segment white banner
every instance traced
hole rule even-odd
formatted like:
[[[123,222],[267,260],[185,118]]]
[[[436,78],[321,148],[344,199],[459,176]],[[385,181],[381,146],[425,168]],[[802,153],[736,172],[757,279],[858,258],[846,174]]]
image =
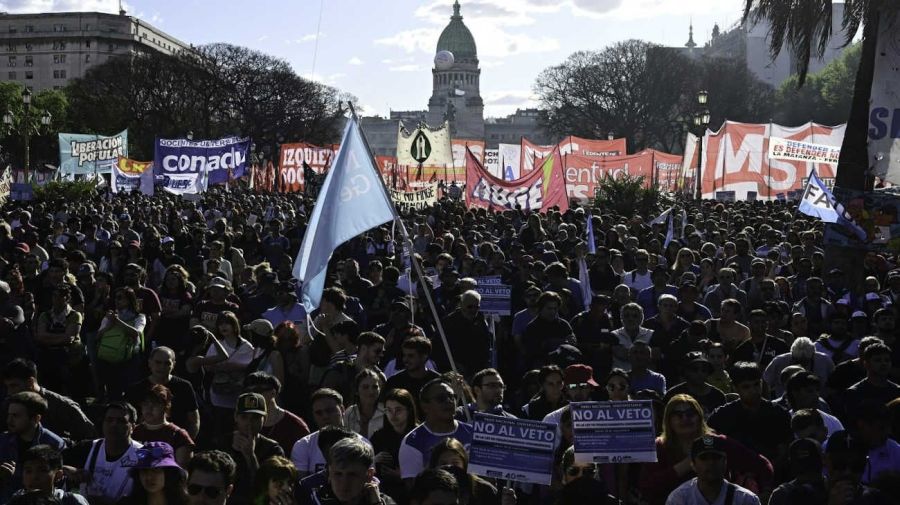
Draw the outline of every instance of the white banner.
[[[423,189],[411,192],[406,192],[393,190],[389,190],[392,202],[403,211],[410,210],[421,210],[434,205],[437,200],[437,185],[434,183],[429,183]]]
[[[147,195],[154,195],[154,175],[152,162],[140,162],[120,157],[112,167],[111,180],[111,192],[116,193],[122,192],[129,193],[138,190]]]
[[[840,154],[840,147],[799,141],[776,137],[770,137],[769,142],[769,155],[770,159],[778,159],[832,164],[837,165]]]
[[[446,122],[440,127],[435,129],[425,126],[416,129],[411,132],[406,131],[401,120],[398,133],[397,150],[398,166],[416,166],[421,165],[434,167],[453,166],[452,150],[448,124]]]
[[[485,169],[495,177],[502,178],[500,170],[500,162],[499,149],[485,149],[483,165]]]
[[[509,181],[520,179],[521,151],[521,146],[514,144],[498,144],[498,151],[501,176],[497,178]]]
[[[896,12],[884,13],[880,15],[873,81],[871,91],[868,136],[868,146],[869,162],[876,176],[882,177],[894,184],[900,184],[900,86],[900,20]]]

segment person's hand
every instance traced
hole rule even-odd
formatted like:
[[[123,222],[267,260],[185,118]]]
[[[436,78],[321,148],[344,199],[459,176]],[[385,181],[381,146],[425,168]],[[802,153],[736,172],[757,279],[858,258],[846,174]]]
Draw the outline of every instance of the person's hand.
[[[5,480],[10,479],[15,472],[16,464],[14,461],[7,461],[0,464],[0,479]]]
[[[363,489],[364,503],[370,505],[382,505],[383,503],[378,488],[377,483],[370,481],[365,483]]]
[[[268,501],[269,505],[295,505],[295,503],[290,486],[290,483],[285,483],[288,485],[283,485],[276,496],[270,497]]]
[[[249,437],[237,431],[233,431],[232,447],[246,456],[252,455],[254,453],[255,445],[255,437]]]
[[[63,466],[63,471],[67,481],[74,485],[91,482],[92,478],[92,474],[84,469],[67,466]]]
[[[502,491],[501,498],[501,505],[517,505],[517,497],[515,492],[513,488],[509,487],[504,487]]]
[[[394,465],[393,457],[390,453],[386,451],[382,451],[375,455],[374,459],[374,463],[393,467]]]

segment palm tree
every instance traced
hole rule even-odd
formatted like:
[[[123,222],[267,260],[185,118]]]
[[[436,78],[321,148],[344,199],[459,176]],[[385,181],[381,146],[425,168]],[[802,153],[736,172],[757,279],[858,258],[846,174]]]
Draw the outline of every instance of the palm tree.
[[[868,168],[867,137],[869,104],[876,52],[879,13],[882,8],[895,13],[900,10],[900,0],[844,0],[844,12],[842,27],[849,43],[862,25],[862,54],[856,78],[854,94],[836,175],[836,186],[852,190],[862,190],[871,189],[873,178],[867,175]],[[796,60],[800,87],[804,83],[811,55],[821,57],[831,36],[833,0],[745,0],[743,20],[755,22],[766,19],[770,24],[770,52],[774,58],[779,54],[785,42],[789,45]]]

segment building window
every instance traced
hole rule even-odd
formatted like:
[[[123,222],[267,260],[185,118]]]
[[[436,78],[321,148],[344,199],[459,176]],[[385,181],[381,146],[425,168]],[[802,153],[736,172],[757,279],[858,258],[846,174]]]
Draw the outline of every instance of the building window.
[[[10,26],[9,29],[9,33],[17,33],[17,28],[14,26]]]
[[[53,77],[56,79],[65,79],[67,74],[66,70],[54,70],[53,73]]]
[[[90,48],[91,46],[91,39],[90,41],[89,39],[85,41],[85,46],[86,48]]]
[[[32,67],[33,65],[33,57],[31,56],[26,56],[25,59],[25,67]]]
[[[54,24],[53,29],[54,32],[64,32],[67,30],[66,29],[65,25],[61,24]]]
[[[33,79],[33,72],[31,71],[27,71],[26,70],[25,75],[26,80],[30,80]]]
[[[113,43],[109,43],[108,46],[108,51],[112,52],[114,50],[115,46]]]
[[[91,25],[89,24],[85,24],[84,29],[84,31],[89,31],[91,27]]]
[[[17,73],[14,71],[10,71],[8,74],[8,78],[9,80],[13,80],[17,79]]]
[[[85,56],[85,63],[90,63],[91,61],[91,56],[92,55],[88,54],[86,55]]]
[[[31,51],[33,48],[33,44],[29,43],[26,43],[25,45],[26,51]]]
[[[26,25],[24,28],[24,32],[27,33],[31,33],[35,30],[34,29],[33,25]]]
[[[16,52],[17,48],[17,47],[15,44],[11,43],[9,44],[8,45],[8,52]]]
[[[9,56],[8,62],[8,66],[11,67],[16,67],[17,65],[17,60],[16,56]]]
[[[56,50],[65,50],[66,48],[66,42],[64,41],[54,41],[53,45],[53,49]]]
[[[66,55],[64,54],[55,54],[53,57],[54,60],[54,64],[65,64],[66,62]]]

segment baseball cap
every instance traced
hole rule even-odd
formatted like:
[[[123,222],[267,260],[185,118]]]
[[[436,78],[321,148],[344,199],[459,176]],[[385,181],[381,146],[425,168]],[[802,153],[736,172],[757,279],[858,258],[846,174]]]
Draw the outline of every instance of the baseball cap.
[[[702,364],[710,374],[714,371],[714,368],[710,361],[707,359],[703,353],[698,351],[694,351],[689,353],[686,355],[685,366],[688,366],[698,364]]]
[[[822,465],[822,449],[818,442],[809,438],[796,439],[790,444],[788,455],[789,461],[792,467],[796,469],[802,469],[805,471],[821,471]]]
[[[267,413],[266,403],[264,397],[257,393],[243,393],[238,397],[236,409],[236,413],[251,413],[265,416]]]
[[[216,288],[228,289],[229,286],[226,280],[220,277],[214,277],[208,285],[209,288],[218,287]]]
[[[19,251],[25,254],[29,254],[30,252],[30,247],[27,243],[21,242],[20,242],[15,245],[14,249]]]
[[[400,309],[402,309],[408,312],[412,312],[409,306],[406,302],[399,300],[395,300],[397,301],[392,302],[390,306],[391,310]]]
[[[563,368],[581,361],[582,359],[582,352],[576,347],[570,344],[562,344],[548,354],[548,361]]]
[[[274,332],[274,328],[271,322],[265,319],[260,319],[255,320],[244,326],[245,330],[256,335],[269,336]]]
[[[586,383],[596,387],[600,385],[593,379],[593,369],[591,366],[583,364],[573,364],[565,368],[563,376],[565,384],[577,384]]]
[[[133,240],[128,243],[129,247],[141,248],[141,244],[140,242],[136,240]]]
[[[851,316],[851,319],[868,319],[868,315],[863,311],[854,311]]]
[[[725,445],[724,440],[720,437],[708,435],[704,435],[694,440],[691,446],[691,459],[695,459],[703,454],[712,453],[726,454]]]
[[[160,243],[163,245],[176,242],[175,241],[174,238],[169,236],[166,236],[161,239]]]
[[[865,294],[865,301],[869,302],[870,301],[881,301],[881,297],[876,293],[874,292],[870,292]]]

